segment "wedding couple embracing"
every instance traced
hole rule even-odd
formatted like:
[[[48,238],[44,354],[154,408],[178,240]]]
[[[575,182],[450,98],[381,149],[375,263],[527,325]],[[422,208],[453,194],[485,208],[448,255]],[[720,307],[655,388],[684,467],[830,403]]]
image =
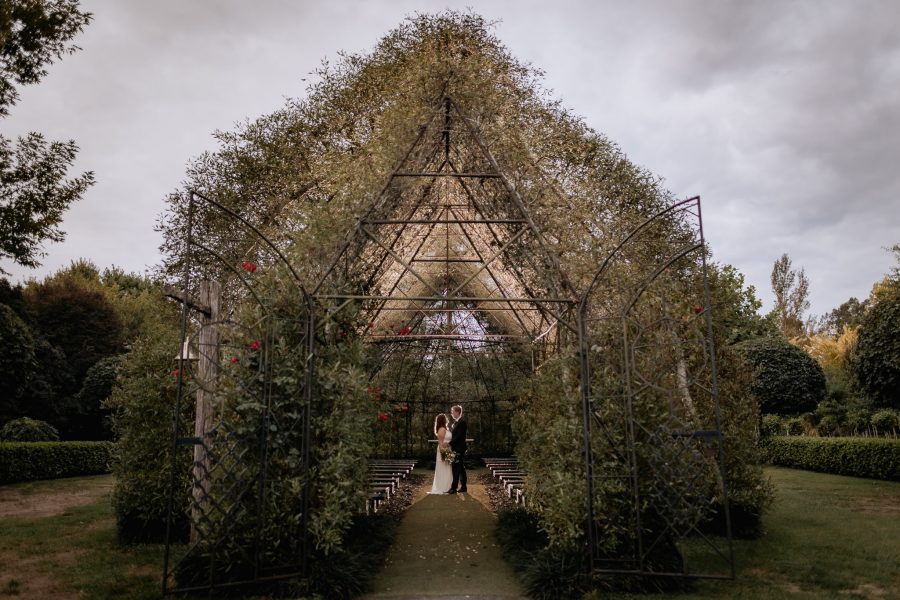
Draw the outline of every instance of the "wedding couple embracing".
[[[467,476],[464,464],[464,460],[466,449],[466,422],[463,416],[463,408],[459,405],[455,405],[450,409],[452,420],[448,422],[447,414],[441,413],[436,416],[434,424],[434,430],[438,443],[436,457],[435,472],[431,494],[453,494],[467,492]]]

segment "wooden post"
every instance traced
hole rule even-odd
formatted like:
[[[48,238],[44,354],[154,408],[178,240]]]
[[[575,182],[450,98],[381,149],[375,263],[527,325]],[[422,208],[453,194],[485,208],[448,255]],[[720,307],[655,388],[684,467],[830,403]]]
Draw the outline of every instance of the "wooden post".
[[[218,323],[221,297],[221,284],[213,281],[202,281],[199,286],[199,295],[197,304],[207,309],[201,312],[199,339],[199,361],[196,379],[197,383],[194,436],[203,442],[194,446],[193,466],[192,511],[191,543],[198,541],[199,535],[196,528],[209,492],[209,472],[212,467],[207,449],[214,441],[211,434],[214,422],[214,403],[217,390],[219,363],[219,337]]]

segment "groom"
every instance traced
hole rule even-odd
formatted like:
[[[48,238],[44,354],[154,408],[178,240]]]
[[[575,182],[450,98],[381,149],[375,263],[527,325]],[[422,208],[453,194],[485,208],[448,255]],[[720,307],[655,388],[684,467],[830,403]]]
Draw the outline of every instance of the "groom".
[[[451,414],[453,421],[451,425],[452,438],[449,444],[450,448],[457,454],[457,459],[452,465],[452,470],[453,478],[451,487],[447,494],[463,493],[467,493],[467,475],[464,463],[466,448],[466,433],[467,425],[465,420],[462,415],[463,411],[461,405],[456,405],[451,408]]]

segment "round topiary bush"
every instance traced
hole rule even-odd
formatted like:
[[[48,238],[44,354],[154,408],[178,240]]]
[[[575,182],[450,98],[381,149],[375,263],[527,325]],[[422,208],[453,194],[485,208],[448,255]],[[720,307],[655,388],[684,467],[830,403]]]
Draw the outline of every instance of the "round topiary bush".
[[[0,440],[5,441],[30,442],[59,441],[58,431],[50,424],[40,420],[32,419],[27,417],[23,417],[7,422],[0,431]]]
[[[737,346],[743,356],[753,368],[752,390],[758,401],[762,412],[786,415],[791,415],[814,410],[826,395],[826,380],[823,370],[816,361],[801,349],[778,337],[762,337],[743,342]]]

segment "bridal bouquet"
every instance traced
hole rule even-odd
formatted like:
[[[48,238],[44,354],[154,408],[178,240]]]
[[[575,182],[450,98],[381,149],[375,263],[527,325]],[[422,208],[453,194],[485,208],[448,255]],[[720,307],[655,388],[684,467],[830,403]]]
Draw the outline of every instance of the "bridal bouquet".
[[[448,446],[448,447],[440,449],[441,458],[445,462],[452,464],[456,462],[458,458],[457,453]]]

